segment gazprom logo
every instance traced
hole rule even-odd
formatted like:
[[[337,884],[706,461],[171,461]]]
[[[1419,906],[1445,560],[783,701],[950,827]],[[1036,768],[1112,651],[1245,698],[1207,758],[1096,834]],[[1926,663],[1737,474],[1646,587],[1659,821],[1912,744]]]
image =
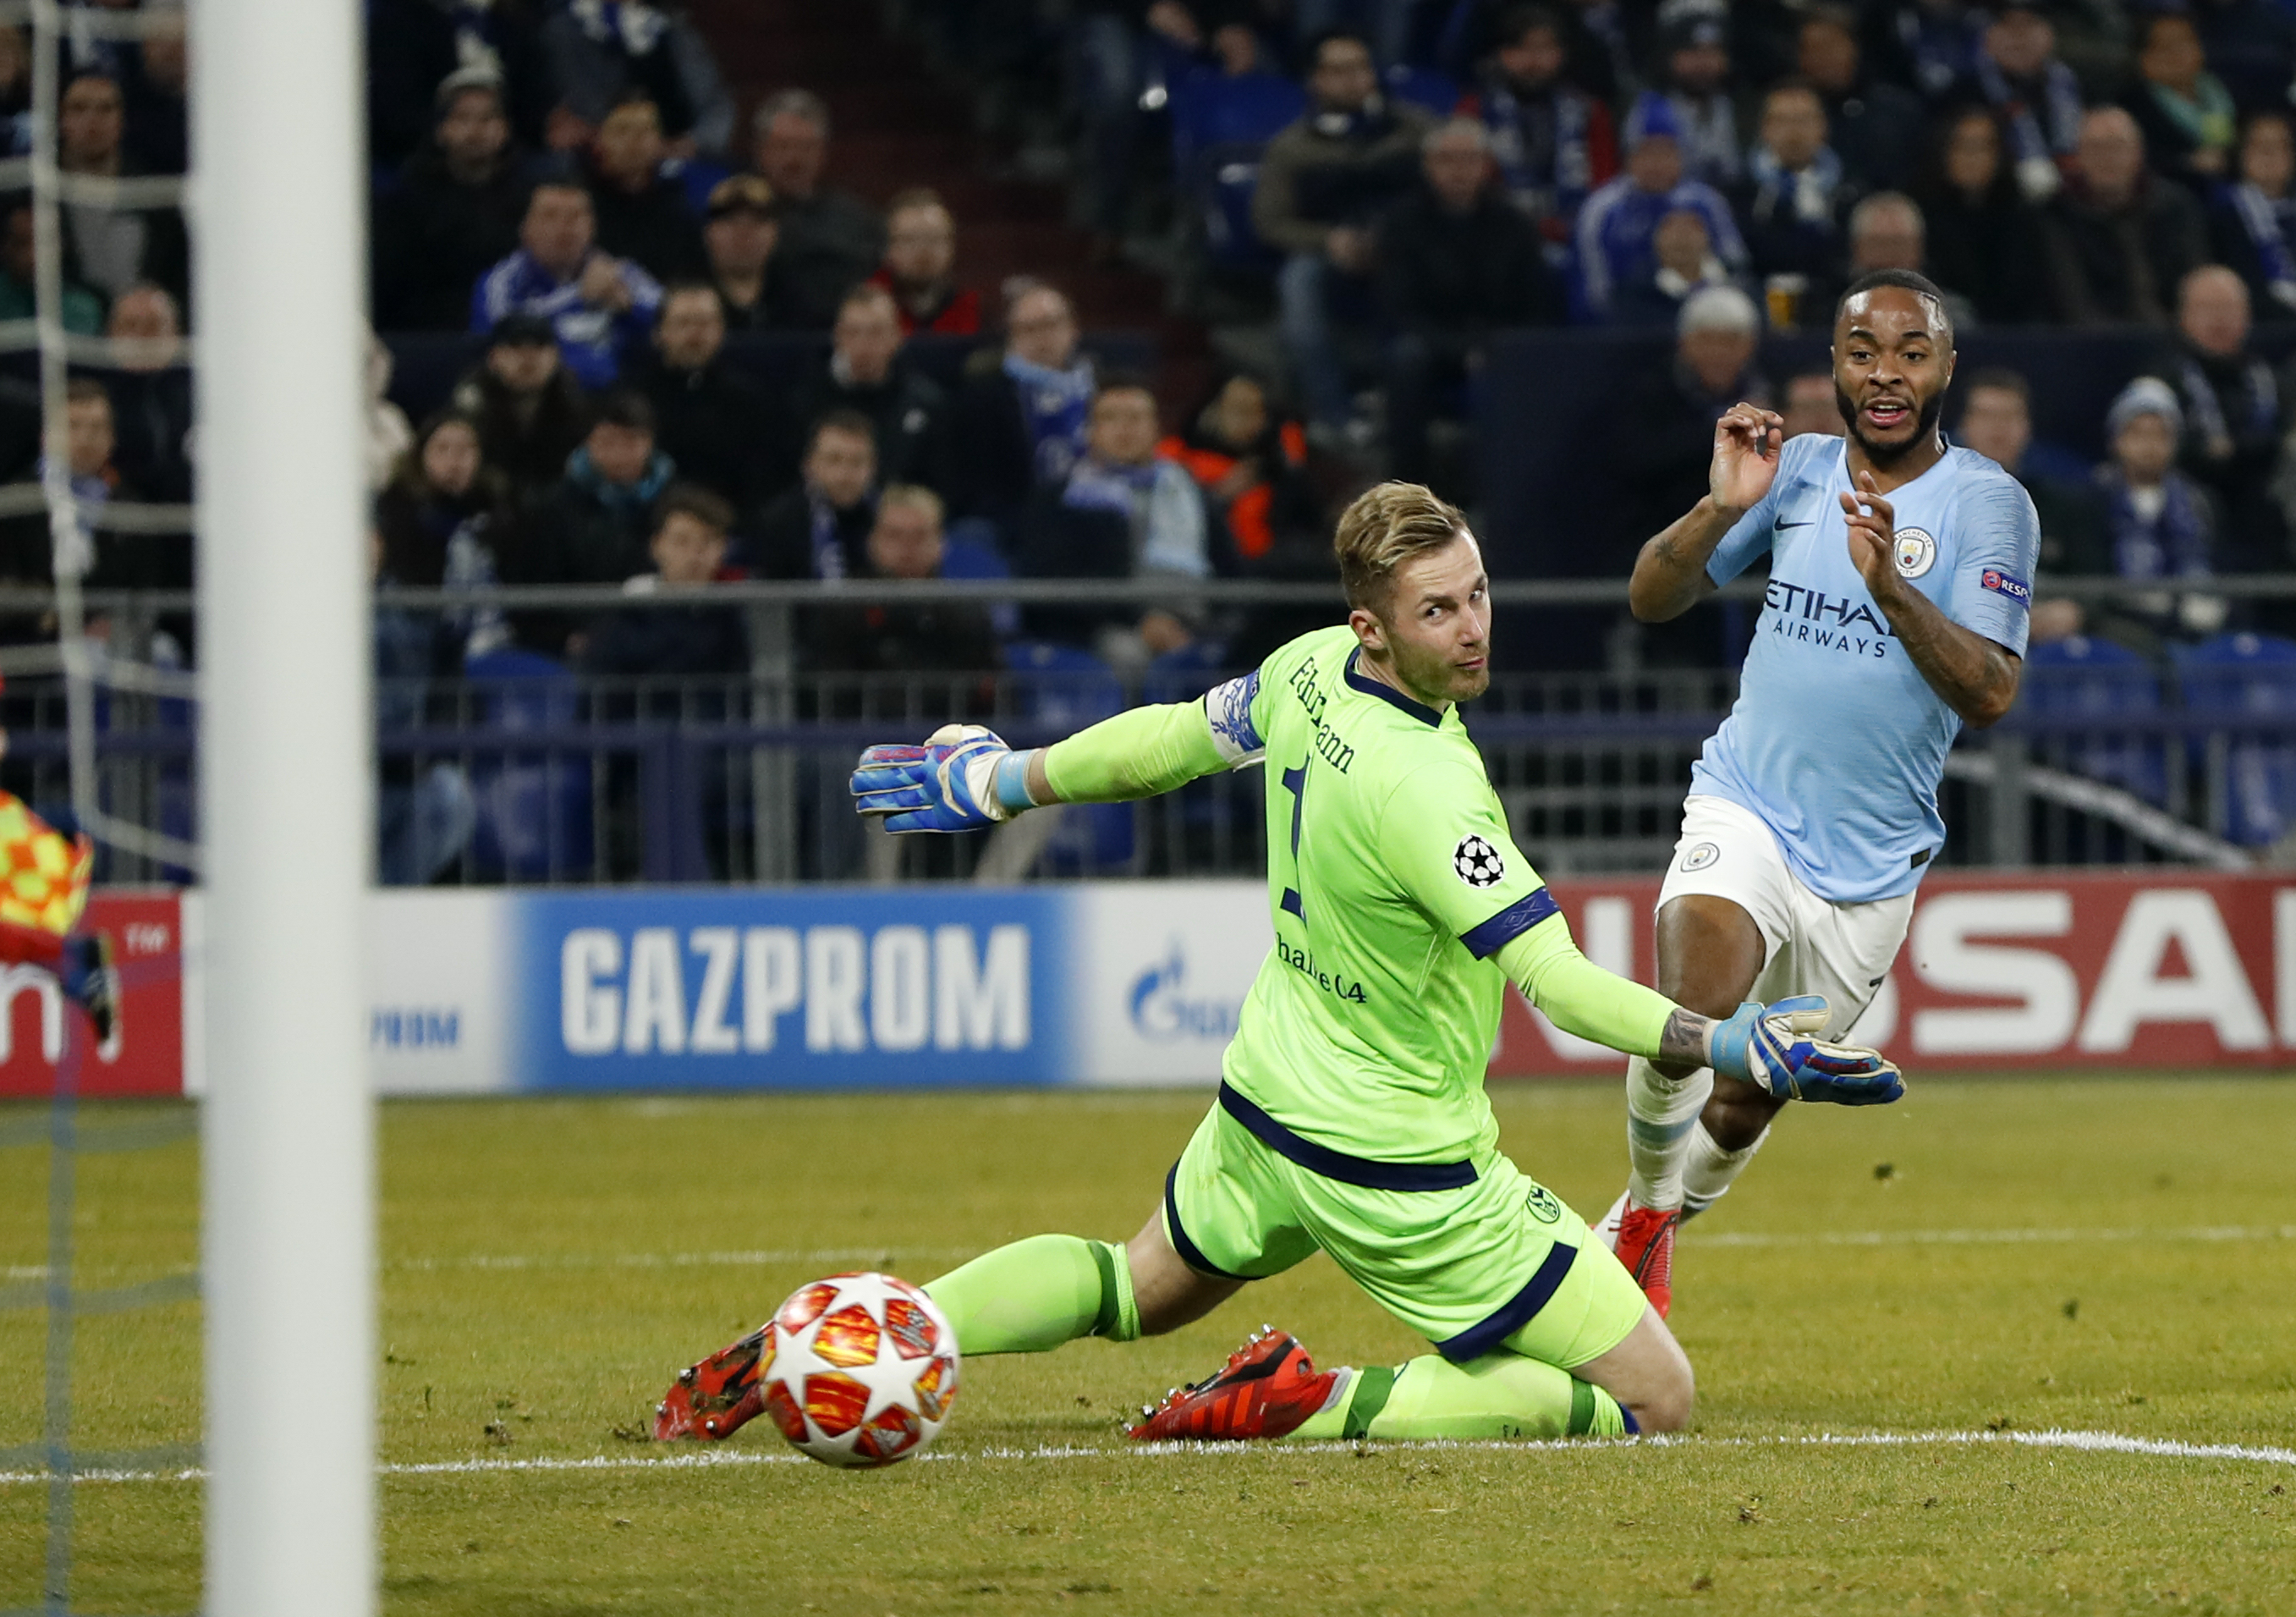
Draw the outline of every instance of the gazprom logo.
[[[1136,1031],[1150,1040],[1211,1039],[1225,1042],[1234,1037],[1240,1016],[1242,1000],[1192,997],[1188,990],[1186,956],[1181,940],[1174,938],[1164,960],[1148,967],[1133,981],[1128,997],[1129,1016]]]
[[[827,1055],[879,1052],[1021,1050],[1031,1044],[1030,934],[1026,925],[887,925],[870,930],[849,923],[810,926],[578,928],[566,932],[560,948],[560,1030],[565,1051],[579,1056],[758,1055],[791,1047]]]

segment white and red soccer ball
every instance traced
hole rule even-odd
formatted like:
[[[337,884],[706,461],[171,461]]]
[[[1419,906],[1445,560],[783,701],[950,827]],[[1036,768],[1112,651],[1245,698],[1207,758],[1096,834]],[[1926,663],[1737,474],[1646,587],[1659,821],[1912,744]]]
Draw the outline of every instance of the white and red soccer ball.
[[[836,1276],[802,1285],[783,1303],[767,1326],[758,1372],[766,1415],[791,1444],[816,1460],[840,1467],[880,1467],[912,1457],[931,1442],[947,1419],[957,1391],[960,1358],[954,1332],[944,1315],[922,1290],[890,1275],[865,1272]]]

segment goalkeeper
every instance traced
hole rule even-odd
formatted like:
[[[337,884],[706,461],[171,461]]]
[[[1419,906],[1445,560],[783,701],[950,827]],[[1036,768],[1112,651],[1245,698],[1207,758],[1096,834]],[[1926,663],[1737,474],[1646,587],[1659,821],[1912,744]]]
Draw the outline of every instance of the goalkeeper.
[[[1207,1382],[1175,1392],[1130,1431],[1140,1439],[1554,1437],[1679,1429],[1691,1411],[1693,1377],[1683,1352],[1625,1270],[1571,1210],[1503,1156],[1482,1080],[1508,981],[1566,1030],[1650,1058],[1703,1063],[1800,1099],[1895,1098],[1898,1073],[1873,1053],[1813,1042],[1824,1002],[1807,997],[1712,1022],[1589,963],[1521,852],[1455,706],[1487,688],[1490,618],[1485,568],[1462,514],[1417,485],[1387,483],[1363,495],[1341,518],[1335,544],[1350,611],[1347,625],[1305,636],[1196,703],[1136,709],[1046,749],[1014,753],[984,729],[950,727],[922,746],[872,747],[853,777],[860,808],[898,831],[961,831],[1046,804],[1143,799],[1266,755],[1270,907],[1276,941],[1244,1005],[1217,1101],[1166,1179],[1161,1204],[1128,1244],[1039,1235],[983,1255],[928,1285],[967,1355],[1047,1350],[1082,1336],[1123,1341],[1176,1329],[1319,1250],[1436,1350],[1401,1366],[1317,1371],[1291,1336],[1258,1334]],[[756,1334],[682,1375],[658,1415],[656,1436],[723,1436],[758,1411]]]

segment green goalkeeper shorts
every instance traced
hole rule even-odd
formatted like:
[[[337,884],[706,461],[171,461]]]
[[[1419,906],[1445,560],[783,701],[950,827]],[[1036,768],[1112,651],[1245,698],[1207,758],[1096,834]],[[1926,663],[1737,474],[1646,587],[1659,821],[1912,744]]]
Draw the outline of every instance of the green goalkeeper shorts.
[[[1321,1249],[1393,1316],[1429,1340],[1445,1358],[1460,1364],[1502,1349],[1567,1369],[1617,1347],[1639,1321],[1646,1304],[1642,1291],[1577,1214],[1496,1150],[1469,1164],[1393,1164],[1352,1158],[1305,1140],[1226,1085],[1167,1178],[1163,1225],[1176,1252],[1193,1270],[1221,1278],[1258,1279],[1281,1273]]]

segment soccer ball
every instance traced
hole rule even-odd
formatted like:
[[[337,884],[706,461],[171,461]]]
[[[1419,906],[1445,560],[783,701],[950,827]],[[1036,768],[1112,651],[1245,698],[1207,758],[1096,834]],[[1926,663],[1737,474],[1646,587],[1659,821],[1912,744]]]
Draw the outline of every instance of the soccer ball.
[[[865,1272],[835,1276],[801,1286],[781,1305],[767,1327],[759,1367],[765,1411],[789,1443],[813,1458],[838,1467],[880,1467],[910,1457],[931,1441],[947,1417],[957,1391],[960,1358],[955,1334],[942,1312],[923,1291],[890,1275]]]

